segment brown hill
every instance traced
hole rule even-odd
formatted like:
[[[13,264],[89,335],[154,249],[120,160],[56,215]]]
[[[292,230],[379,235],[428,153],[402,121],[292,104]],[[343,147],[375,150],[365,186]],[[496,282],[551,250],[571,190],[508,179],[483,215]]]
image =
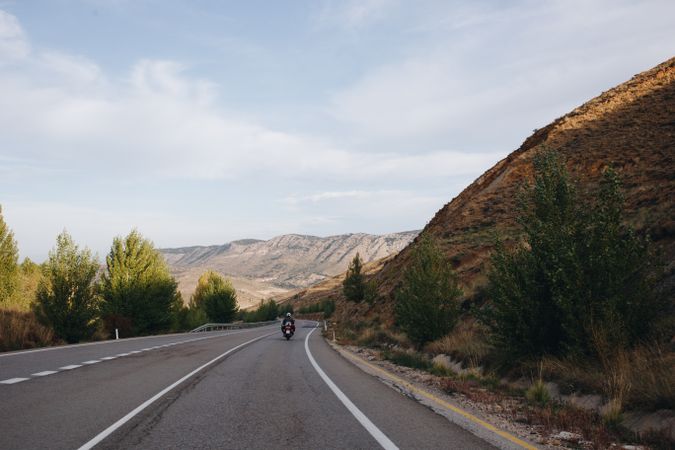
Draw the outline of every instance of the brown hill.
[[[494,233],[509,237],[514,235],[516,194],[520,186],[532,177],[532,156],[543,145],[560,152],[566,159],[568,168],[583,192],[595,188],[605,166],[612,164],[621,176],[626,202],[625,207],[627,220],[641,232],[648,232],[662,252],[668,266],[669,274],[664,282],[669,291],[673,291],[675,248],[675,167],[673,159],[675,155],[675,57],[600,95],[531,135],[519,148],[486,172],[437,213],[422,232],[434,236],[454,265],[468,297],[485,281],[485,265],[491,251]],[[415,241],[388,262],[375,276],[383,298],[390,298],[409,260]],[[390,311],[391,302],[384,301],[378,309]],[[340,297],[338,288],[328,295]]]

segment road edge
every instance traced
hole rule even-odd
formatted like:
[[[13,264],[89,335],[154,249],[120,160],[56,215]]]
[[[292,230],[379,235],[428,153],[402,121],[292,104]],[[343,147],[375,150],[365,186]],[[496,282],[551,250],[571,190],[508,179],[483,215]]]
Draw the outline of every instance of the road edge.
[[[524,449],[535,450],[544,448],[522,438],[516,436],[493,425],[460,407],[440,398],[428,390],[412,383],[382,368],[371,363],[341,347],[339,344],[335,343],[324,337],[325,342],[342,357],[364,372],[374,377],[387,386],[402,393],[429,408],[436,413],[444,417],[454,424],[470,432],[481,439],[501,449],[508,450],[520,450]]]

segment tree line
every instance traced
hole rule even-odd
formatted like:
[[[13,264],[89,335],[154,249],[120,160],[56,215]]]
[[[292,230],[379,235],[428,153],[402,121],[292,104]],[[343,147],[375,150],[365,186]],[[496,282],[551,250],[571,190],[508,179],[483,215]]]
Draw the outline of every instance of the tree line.
[[[184,305],[182,297],[163,257],[150,241],[134,229],[125,237],[115,237],[102,271],[98,259],[86,248],[81,249],[65,230],[57,237],[55,247],[50,251],[48,259],[40,266],[27,259],[18,264],[18,248],[12,232],[4,221],[0,210],[0,308],[18,307],[22,309],[30,308],[41,323],[53,329],[56,337],[70,343],[91,339],[96,335],[100,338],[113,336],[116,330],[123,337],[190,329],[208,321],[222,323],[234,320],[239,312],[235,290],[231,283],[215,272],[209,271],[201,276],[188,306]]]

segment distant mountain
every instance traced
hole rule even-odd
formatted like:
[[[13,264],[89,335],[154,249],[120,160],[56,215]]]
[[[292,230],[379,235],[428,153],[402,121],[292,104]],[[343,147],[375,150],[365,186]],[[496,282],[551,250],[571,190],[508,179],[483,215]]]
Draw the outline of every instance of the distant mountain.
[[[209,269],[220,273],[230,278],[237,289],[241,306],[256,303],[261,299],[276,296],[306,287],[344,272],[357,252],[366,263],[395,254],[410,243],[420,231],[410,231],[383,235],[372,235],[360,233],[326,237],[318,237],[292,234],[279,236],[266,241],[250,239],[235,241],[222,245],[160,249],[177,280],[186,302],[194,290],[199,275]]]

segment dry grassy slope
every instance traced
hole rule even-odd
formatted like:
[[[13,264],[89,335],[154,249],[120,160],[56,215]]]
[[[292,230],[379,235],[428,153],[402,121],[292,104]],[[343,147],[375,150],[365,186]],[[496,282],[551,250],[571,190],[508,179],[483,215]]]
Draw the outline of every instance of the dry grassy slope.
[[[468,296],[485,281],[485,266],[493,241],[492,236],[496,232],[504,236],[514,235],[515,197],[520,185],[532,176],[532,156],[541,145],[555,149],[564,155],[571,173],[578,181],[582,190],[592,189],[600,179],[602,168],[612,163],[622,177],[628,221],[640,230],[648,230],[670,267],[669,285],[672,290],[673,264],[675,253],[675,221],[673,205],[675,194],[675,57],[598,96],[530,136],[521,147],[486,172],[437,213],[422,232],[433,236],[453,263]],[[415,241],[387,263],[375,276],[384,299],[390,299],[409,260]],[[386,314],[391,311],[391,301],[383,301],[376,309]],[[339,296],[339,288],[326,295]]]

